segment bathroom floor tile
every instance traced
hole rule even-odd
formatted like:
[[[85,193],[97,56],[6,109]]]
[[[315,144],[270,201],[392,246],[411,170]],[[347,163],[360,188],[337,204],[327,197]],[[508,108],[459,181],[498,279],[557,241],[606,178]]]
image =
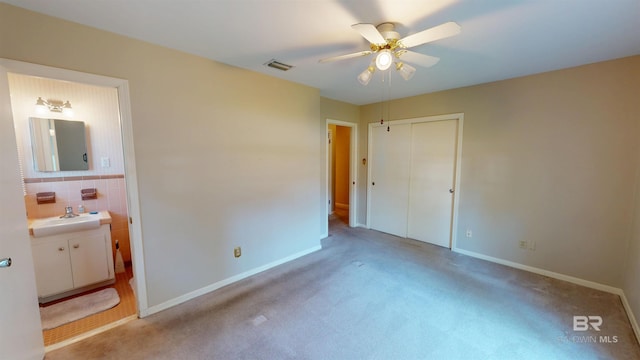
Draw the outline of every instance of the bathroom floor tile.
[[[135,297],[133,290],[129,284],[129,281],[132,277],[132,269],[129,265],[124,273],[116,274],[116,283],[110,286],[117,289],[120,299],[120,303],[116,306],[108,310],[99,313],[58,327],[53,329],[43,331],[44,342],[46,346],[67,340],[80,335],[84,333],[133,315],[137,314]]]

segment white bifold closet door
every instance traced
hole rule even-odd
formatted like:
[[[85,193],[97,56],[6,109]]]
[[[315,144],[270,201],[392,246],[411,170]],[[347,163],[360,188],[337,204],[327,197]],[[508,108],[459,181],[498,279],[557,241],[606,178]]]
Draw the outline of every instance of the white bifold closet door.
[[[408,228],[407,237],[450,248],[450,240],[452,216],[456,153],[457,121],[453,120],[413,123],[412,125],[410,190],[408,217]]]
[[[371,151],[371,187],[370,228],[403,237],[407,237],[446,247],[450,247],[456,157],[457,139],[457,120],[439,120],[397,124],[391,123],[389,132],[386,126],[376,126],[372,127]]]
[[[387,126],[380,126],[372,128],[372,137],[371,188],[370,222],[373,229],[399,236],[406,237],[408,208],[410,161],[409,154],[412,146],[408,140],[411,136],[411,124],[400,124],[387,131]]]

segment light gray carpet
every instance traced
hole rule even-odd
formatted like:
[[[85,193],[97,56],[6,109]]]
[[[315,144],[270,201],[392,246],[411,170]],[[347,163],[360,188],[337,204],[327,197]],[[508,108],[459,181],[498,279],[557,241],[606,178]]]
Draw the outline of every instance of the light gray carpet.
[[[111,308],[119,304],[120,300],[119,296],[115,288],[108,288],[77,297],[51,305],[40,308],[42,328],[45,330],[52,329],[70,322],[75,321]]]
[[[332,219],[329,238],[323,240],[323,250],[146,318],[133,321],[102,334],[47,354],[46,359],[482,359],[640,359],[640,349],[618,296],[464,256],[439,247],[363,229],[351,229]],[[604,319],[600,331],[573,332],[573,315],[599,315]],[[604,343],[603,335],[616,343]]]

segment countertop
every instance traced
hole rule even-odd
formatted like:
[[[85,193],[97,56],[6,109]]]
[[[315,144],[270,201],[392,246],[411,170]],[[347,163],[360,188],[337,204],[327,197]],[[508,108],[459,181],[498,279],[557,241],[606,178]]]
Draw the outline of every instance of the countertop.
[[[77,215],[82,216],[99,216],[100,218],[100,225],[107,224],[111,224],[112,220],[109,211],[104,210],[106,211],[100,211],[96,214],[87,213],[79,214]],[[33,232],[32,225],[38,221],[47,219],[56,218],[60,218],[60,216],[54,216],[56,217],[46,218],[28,219],[29,234],[33,236]]]

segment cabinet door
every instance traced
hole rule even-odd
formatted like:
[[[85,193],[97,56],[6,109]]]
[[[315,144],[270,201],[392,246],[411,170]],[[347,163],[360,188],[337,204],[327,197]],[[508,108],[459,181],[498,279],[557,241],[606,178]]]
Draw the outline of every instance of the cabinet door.
[[[73,276],[73,284],[75,288],[103,281],[109,279],[109,272],[107,256],[112,254],[107,254],[107,248],[104,233],[95,234],[76,237],[68,240],[71,259],[71,264]]]
[[[43,242],[38,244],[34,244],[32,248],[35,268],[38,297],[44,297],[69,290],[74,287],[70,262],[68,244],[66,239],[60,239]]]

